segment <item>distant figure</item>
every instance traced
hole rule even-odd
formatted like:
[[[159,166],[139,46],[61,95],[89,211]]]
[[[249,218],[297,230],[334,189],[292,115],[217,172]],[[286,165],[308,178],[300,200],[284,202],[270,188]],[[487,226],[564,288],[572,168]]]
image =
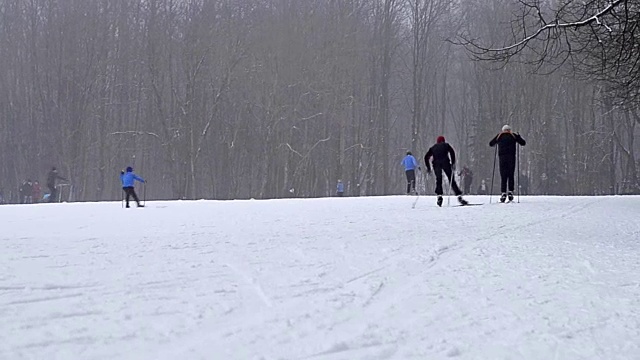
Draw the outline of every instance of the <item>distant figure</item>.
[[[18,203],[21,204],[23,203],[24,199],[24,188],[26,184],[26,180],[24,180],[20,185],[18,193]]]
[[[344,193],[344,184],[341,179],[338,179],[337,186],[337,196],[339,197],[343,197]]]
[[[0,190],[0,205],[5,203],[4,195],[3,190]]]
[[[520,176],[519,182],[519,186],[520,190],[523,195],[528,195],[529,193],[529,178],[523,172]]]
[[[485,180],[481,180],[481,183],[478,189],[477,193],[480,195],[486,195],[487,193],[487,186]]]
[[[471,170],[466,166],[464,166],[462,170],[461,170],[459,174],[462,178],[463,185],[465,194],[470,194],[473,178],[473,174]]]
[[[443,199],[442,174],[443,170],[450,182],[451,186],[461,205],[467,205],[468,203],[462,196],[462,192],[459,188],[454,178],[455,164],[456,157],[453,149],[445,140],[444,136],[437,136],[437,143],[429,149],[424,158],[428,175],[431,171],[429,161],[432,156],[433,158],[433,169],[435,173],[436,181],[436,185],[435,192],[437,196],[437,205],[442,206]]]
[[[407,180],[407,187],[406,194],[409,195],[413,189],[413,193],[417,193],[415,185],[416,180],[415,173],[416,168],[420,170],[419,164],[415,158],[409,150],[403,159],[401,163],[404,167]]]
[[[35,204],[36,203],[40,202],[41,194],[41,185],[40,185],[38,180],[36,180],[33,182],[32,193],[32,200]]]
[[[122,171],[121,172],[120,176],[122,184],[123,190],[125,193],[126,208],[130,208],[129,201],[131,196],[136,202],[138,207],[144,207],[144,205],[141,205],[138,197],[134,189],[134,184],[136,180],[145,184],[145,180],[134,173],[132,167],[126,167],[126,172]]]
[[[550,182],[549,178],[546,173],[547,172],[543,172],[540,177],[540,184],[538,193],[542,195],[549,195],[549,182]]]
[[[20,191],[21,196],[20,203],[26,204],[31,203],[32,203],[32,193],[33,185],[30,179],[26,179],[21,186]]]
[[[513,133],[509,125],[504,125],[502,128],[502,132],[497,135],[490,141],[489,146],[494,147],[492,146],[498,145],[498,152],[500,168],[501,182],[501,193],[500,202],[504,203],[508,196],[509,201],[513,201],[514,182],[514,175],[516,167],[516,147],[518,144],[522,146],[526,145],[526,141],[517,133]]]
[[[67,181],[67,179],[59,175],[57,171],[56,167],[52,167],[51,171],[48,173],[47,180],[47,187],[48,187],[50,191],[49,202],[56,202],[58,193],[57,194],[57,189],[55,185],[57,179]]]

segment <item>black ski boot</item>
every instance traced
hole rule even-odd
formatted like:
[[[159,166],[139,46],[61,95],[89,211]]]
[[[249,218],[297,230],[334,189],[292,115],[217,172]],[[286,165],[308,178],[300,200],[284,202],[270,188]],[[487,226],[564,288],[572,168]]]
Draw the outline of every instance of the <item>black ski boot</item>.
[[[443,197],[440,195],[438,195],[437,198],[437,204],[440,208],[442,205],[443,201]]]
[[[506,201],[507,195],[506,193],[502,193],[500,198],[500,202],[503,203]]]
[[[464,206],[464,205],[468,205],[468,201],[467,201],[464,199],[463,199],[462,195],[459,195],[458,197],[458,201],[460,204]]]
[[[514,196],[512,192],[510,190],[508,193],[508,198],[509,202],[513,201],[514,200]]]

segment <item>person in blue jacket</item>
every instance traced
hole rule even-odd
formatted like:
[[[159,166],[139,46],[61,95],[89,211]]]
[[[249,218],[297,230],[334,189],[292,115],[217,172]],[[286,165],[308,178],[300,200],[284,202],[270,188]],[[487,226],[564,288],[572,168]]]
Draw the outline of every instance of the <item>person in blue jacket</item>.
[[[122,184],[123,190],[125,192],[126,208],[129,208],[129,200],[131,196],[136,202],[138,207],[144,207],[144,205],[141,205],[138,197],[134,189],[134,184],[136,180],[140,182],[145,183],[144,179],[134,173],[132,167],[126,167],[126,172],[122,171],[121,172],[120,176]]]
[[[343,197],[344,195],[344,184],[341,179],[338,179],[337,186],[337,196],[339,197]]]
[[[416,167],[419,171],[420,169],[417,161],[410,151],[408,151],[405,156],[401,163],[404,167],[407,180],[407,188],[406,192],[408,196],[411,192],[412,189],[414,193],[417,193],[415,185],[416,180],[415,173]]]

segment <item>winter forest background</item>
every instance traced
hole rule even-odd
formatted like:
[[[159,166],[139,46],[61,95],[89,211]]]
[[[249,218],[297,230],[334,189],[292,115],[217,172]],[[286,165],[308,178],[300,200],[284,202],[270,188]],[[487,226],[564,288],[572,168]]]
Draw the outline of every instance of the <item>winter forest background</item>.
[[[606,68],[612,61],[619,67],[628,56],[627,74],[636,69],[635,25],[640,1],[581,1],[587,12],[568,6],[559,8],[556,2],[481,0],[0,0],[0,187],[8,198],[26,178],[43,181],[52,165],[74,185],[74,201],[121,199],[119,171],[129,165],[147,179],[150,199],[255,198],[333,195],[337,178],[345,182],[347,196],[403,193],[405,181],[400,161],[408,149],[420,160],[438,135],[444,135],[457,151],[460,166],[468,165],[474,173],[474,190],[482,179],[491,179],[494,153],[488,142],[507,122],[529,142],[520,152],[520,170],[530,178],[530,192],[538,194],[613,194],[638,192],[638,144],[634,143],[640,116],[632,81],[616,84],[613,80],[625,77]],[[575,22],[612,4],[617,7],[585,26],[557,28],[517,54],[497,54],[496,62],[478,60],[496,55],[472,44],[505,46],[526,35],[547,16]],[[615,35],[625,25],[627,43],[609,52],[602,40]]]

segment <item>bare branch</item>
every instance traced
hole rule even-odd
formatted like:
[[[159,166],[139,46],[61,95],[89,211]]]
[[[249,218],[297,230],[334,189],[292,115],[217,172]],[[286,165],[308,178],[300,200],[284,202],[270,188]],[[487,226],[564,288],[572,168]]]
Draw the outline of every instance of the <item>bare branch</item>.
[[[612,30],[607,26],[602,24],[599,20],[599,18],[609,13],[617,6],[621,4],[624,0],[615,0],[604,9],[592,16],[586,19],[580,21],[564,23],[557,22],[544,25],[532,34],[513,44],[502,48],[489,48],[485,51],[492,52],[503,52],[515,49],[520,49],[528,44],[532,40],[538,37],[542,33],[550,31],[554,29],[573,28],[583,27],[595,22],[606,27],[610,31]]]
[[[120,132],[114,132],[107,134],[108,136],[123,135],[132,135],[136,136],[141,135],[147,135],[152,136],[158,139],[162,139],[161,138],[160,136],[156,134],[151,132],[137,131],[122,131]]]

